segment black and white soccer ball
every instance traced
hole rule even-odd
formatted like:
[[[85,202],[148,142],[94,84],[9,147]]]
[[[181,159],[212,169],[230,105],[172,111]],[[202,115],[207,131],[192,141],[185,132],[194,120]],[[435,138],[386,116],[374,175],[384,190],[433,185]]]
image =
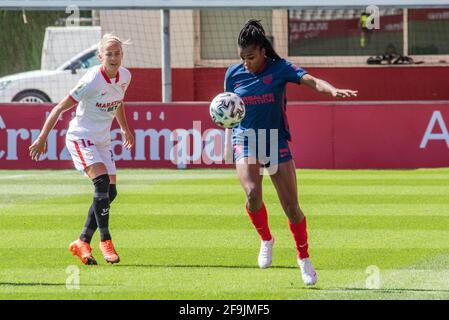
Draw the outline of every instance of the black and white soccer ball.
[[[234,93],[226,92],[217,95],[212,101],[210,105],[210,115],[215,124],[223,128],[232,128],[241,122],[245,115],[245,105],[242,99]]]

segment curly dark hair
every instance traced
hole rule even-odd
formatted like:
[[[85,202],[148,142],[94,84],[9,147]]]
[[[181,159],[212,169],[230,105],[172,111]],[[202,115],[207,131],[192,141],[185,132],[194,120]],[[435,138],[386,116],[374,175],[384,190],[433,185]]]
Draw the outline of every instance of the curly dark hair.
[[[246,22],[246,23],[240,32],[238,39],[238,44],[241,49],[246,48],[250,46],[257,46],[265,49],[267,57],[277,60],[281,58],[275,51],[271,43],[266,36],[265,31],[259,20],[251,19]]]

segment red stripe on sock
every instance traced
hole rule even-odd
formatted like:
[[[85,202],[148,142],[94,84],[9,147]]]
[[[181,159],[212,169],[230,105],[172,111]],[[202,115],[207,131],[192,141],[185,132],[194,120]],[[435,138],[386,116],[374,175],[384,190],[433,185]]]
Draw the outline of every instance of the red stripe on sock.
[[[289,227],[293,235],[299,259],[309,258],[308,249],[308,243],[307,228],[306,219],[304,216],[304,218],[300,223],[296,224],[292,224],[290,220],[289,221]]]
[[[267,212],[264,204],[262,204],[262,206],[257,212],[253,213],[252,214],[246,206],[246,210],[253,224],[260,236],[262,240],[267,241],[271,240],[272,238],[271,234],[269,229],[268,222]]]

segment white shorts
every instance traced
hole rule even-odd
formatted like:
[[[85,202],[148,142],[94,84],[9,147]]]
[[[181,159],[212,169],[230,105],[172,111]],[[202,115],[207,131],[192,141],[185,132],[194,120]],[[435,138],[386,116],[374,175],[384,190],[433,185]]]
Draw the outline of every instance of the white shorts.
[[[67,148],[70,153],[76,169],[85,172],[85,169],[95,163],[103,163],[106,167],[108,175],[116,175],[116,169],[115,162],[113,158],[113,153],[110,144],[102,145],[97,145],[93,144],[90,140],[86,139],[77,139],[79,140],[66,139],[66,144]]]

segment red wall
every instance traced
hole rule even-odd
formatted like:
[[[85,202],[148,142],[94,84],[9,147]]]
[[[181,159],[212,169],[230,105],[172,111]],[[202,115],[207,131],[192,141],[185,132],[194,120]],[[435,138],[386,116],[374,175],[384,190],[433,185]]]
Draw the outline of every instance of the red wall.
[[[298,168],[363,169],[445,167],[449,166],[449,134],[447,124],[449,120],[449,102],[389,104],[355,103],[349,105],[345,103],[291,104],[287,111],[293,138],[291,149]],[[186,167],[218,167],[223,167],[221,160],[211,161],[214,157],[221,159],[221,130],[212,123],[208,112],[207,103],[182,103],[177,104],[145,103],[126,103],[127,120],[136,137],[136,147],[129,153],[123,149],[117,124],[113,123],[113,147],[118,167],[147,168],[177,168],[167,151],[188,148],[188,155],[193,157]],[[65,113],[56,126],[48,143],[49,152],[46,159],[37,163],[30,160],[27,148],[37,136],[48,112],[53,105],[0,104],[0,169],[74,168],[70,156],[65,149],[65,131],[72,115],[71,111]],[[195,135],[187,133],[188,143],[184,145],[176,137],[190,129]],[[157,138],[162,133],[166,134],[166,138]]]
[[[339,88],[348,88],[358,90],[359,94],[355,101],[405,101],[428,100],[449,100],[449,67],[387,66],[377,66],[373,67],[343,68],[308,68],[307,70],[310,74],[327,81]],[[215,95],[223,91],[223,82],[226,68],[205,68],[183,69],[176,68],[172,72],[172,88],[173,101],[211,101]],[[160,69],[131,69],[133,79],[127,94],[126,101],[161,101],[161,74]],[[308,88],[303,88],[289,83],[287,93],[289,101],[330,101],[331,99]]]
[[[330,104],[326,106],[304,104],[300,106],[294,106],[290,108],[290,125],[294,138],[292,149],[298,167],[307,168],[366,169],[383,169],[449,167],[449,134],[447,130],[449,122],[449,102],[444,103],[412,104],[366,104],[342,105]],[[421,148],[427,129],[432,135],[427,142]],[[435,118],[432,124],[431,118]]]

